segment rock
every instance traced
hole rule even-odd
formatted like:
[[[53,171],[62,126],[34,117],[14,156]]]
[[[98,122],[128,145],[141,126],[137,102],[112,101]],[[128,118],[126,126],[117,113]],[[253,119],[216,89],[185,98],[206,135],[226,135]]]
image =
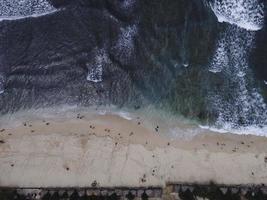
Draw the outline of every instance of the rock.
[[[109,190],[107,194],[108,194],[108,196],[116,195],[115,191],[113,190]]]
[[[84,190],[78,190],[78,194],[80,198],[81,197],[85,195],[86,193],[86,191]]]
[[[69,197],[73,194],[77,192],[73,190],[68,190],[67,193]]]
[[[126,197],[129,193],[130,191],[126,189],[127,190],[123,190],[123,196]]]
[[[153,189],[153,197],[158,198],[162,197],[163,190],[161,189]]]
[[[175,192],[179,192],[181,188],[181,186],[179,185],[174,185],[173,188],[174,193]]]
[[[149,189],[144,191],[148,196],[149,197],[153,197],[154,192],[152,192],[154,191]]]
[[[247,194],[248,190],[247,188],[243,187],[240,189],[242,195],[245,196]]]
[[[171,199],[176,200],[181,200],[180,196],[179,198],[179,193],[172,193],[170,194],[171,198]]]
[[[93,195],[98,196],[100,195],[100,190],[98,189],[93,189],[92,192]]]
[[[221,192],[225,195],[227,193],[228,189],[224,187],[223,187],[219,189],[221,190]]]
[[[144,192],[144,190],[140,189],[138,189],[137,192],[137,196],[138,198],[142,197],[142,195]]]
[[[48,191],[51,196],[55,194],[54,193],[57,191],[53,190],[50,190]],[[63,194],[63,193],[62,192],[62,194]]]
[[[106,196],[108,193],[108,191],[106,190],[101,190],[100,193],[101,195]]]
[[[181,189],[182,190],[180,191],[185,192],[190,189],[189,188],[188,186],[183,186],[182,184]]]
[[[135,196],[137,196],[137,190],[130,190],[130,193]]]
[[[59,196],[62,197],[66,191],[64,190],[59,190],[58,193]],[[53,195],[53,194],[52,193],[52,195]]]
[[[262,187],[261,190],[264,195],[267,195],[267,187]]]
[[[91,189],[87,189],[86,192],[87,197],[88,196],[92,196],[93,194],[93,190]]]
[[[239,189],[234,187],[233,188],[232,186],[231,191],[233,194],[237,194],[239,191]]]
[[[117,196],[121,196],[123,194],[122,190],[116,189],[115,188],[115,192]]]
[[[45,190],[41,190],[40,194],[40,198],[44,198],[43,197],[48,195],[49,193],[49,191]]]

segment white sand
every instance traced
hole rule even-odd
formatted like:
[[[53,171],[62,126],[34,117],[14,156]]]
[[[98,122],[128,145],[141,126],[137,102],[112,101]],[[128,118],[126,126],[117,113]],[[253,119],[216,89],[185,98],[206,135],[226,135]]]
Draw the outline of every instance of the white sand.
[[[18,126],[10,127],[3,125],[0,129],[5,129],[0,132],[0,147],[0,186],[29,187],[75,187],[90,186],[95,181],[102,187],[127,186],[163,186],[168,182],[207,183],[211,181],[222,184],[267,184],[267,164],[265,160],[267,153],[267,137],[245,136],[225,134],[201,134],[189,141],[164,138],[157,132],[148,128],[143,124],[141,119],[127,120],[118,116],[105,114],[107,115],[94,115],[80,119],[75,118],[62,120],[44,120],[38,119],[27,122],[25,127],[22,121]]]

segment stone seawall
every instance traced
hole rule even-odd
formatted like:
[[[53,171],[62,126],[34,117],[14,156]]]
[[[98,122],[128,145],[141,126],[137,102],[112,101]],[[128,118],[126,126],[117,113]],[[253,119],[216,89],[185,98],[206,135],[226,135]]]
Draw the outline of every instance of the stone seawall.
[[[150,199],[157,200],[219,200],[262,200],[267,199],[267,187],[264,185],[216,185],[212,183],[207,185],[181,184],[167,184],[165,188],[157,187],[125,188],[127,187],[109,188],[100,188],[92,186],[87,188],[0,188],[0,200],[7,200],[15,199],[22,200],[38,200],[36,199],[45,200],[103,200],[146,200]]]

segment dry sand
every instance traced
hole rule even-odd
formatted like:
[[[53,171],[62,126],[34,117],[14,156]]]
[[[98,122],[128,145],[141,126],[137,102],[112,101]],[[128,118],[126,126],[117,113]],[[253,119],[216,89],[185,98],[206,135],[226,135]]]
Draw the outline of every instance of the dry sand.
[[[161,127],[154,126],[154,130],[148,128],[143,124],[143,120],[139,118],[128,120],[116,115],[107,114],[87,116],[78,115],[74,118],[62,120],[47,119],[43,120],[39,119],[23,122],[13,128],[3,125],[0,129],[0,186],[21,187],[88,187],[95,183],[101,187],[127,186],[131,187],[146,186],[163,186],[168,182],[207,183],[211,181],[221,184],[267,184],[267,138],[255,136],[246,136],[227,134],[200,134],[189,140],[171,140],[160,135]]]

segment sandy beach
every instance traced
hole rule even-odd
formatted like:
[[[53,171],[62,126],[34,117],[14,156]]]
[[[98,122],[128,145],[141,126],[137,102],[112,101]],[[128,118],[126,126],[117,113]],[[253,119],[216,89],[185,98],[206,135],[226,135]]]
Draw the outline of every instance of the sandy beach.
[[[220,184],[267,184],[267,138],[258,136],[208,133],[199,134],[190,139],[173,139],[161,136],[161,125],[155,125],[154,128],[147,127],[141,117],[126,119],[116,114],[96,114],[88,116],[76,113],[75,117],[57,120],[48,118],[22,121],[13,126],[1,124],[0,133],[0,186],[5,187],[88,187],[92,186],[107,187],[118,187],[163,186],[167,183],[208,183],[212,182]]]

